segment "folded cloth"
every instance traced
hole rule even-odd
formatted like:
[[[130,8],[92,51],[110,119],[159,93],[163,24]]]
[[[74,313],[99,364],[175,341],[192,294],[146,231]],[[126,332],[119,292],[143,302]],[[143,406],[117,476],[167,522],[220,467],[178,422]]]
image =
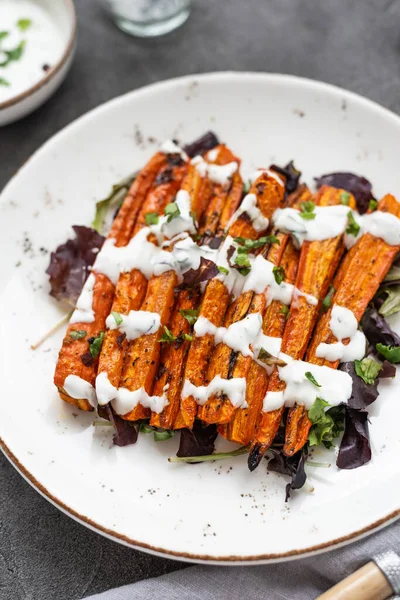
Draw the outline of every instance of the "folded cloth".
[[[397,522],[375,534],[349,545],[311,557],[288,562],[250,567],[224,567],[199,565],[156,578],[143,581],[91,596],[91,600],[138,600],[160,598],[167,600],[244,600],[312,600],[369,561],[380,552],[391,549],[400,554],[400,519]]]

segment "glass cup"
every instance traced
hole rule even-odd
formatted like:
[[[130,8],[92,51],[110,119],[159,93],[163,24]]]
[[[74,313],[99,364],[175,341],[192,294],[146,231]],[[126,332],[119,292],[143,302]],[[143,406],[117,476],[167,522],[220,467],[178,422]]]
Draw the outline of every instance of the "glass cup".
[[[165,34],[175,29],[184,23],[187,19],[190,13],[190,0],[102,0],[105,7],[118,27],[125,32],[135,36],[144,37],[151,37]]]

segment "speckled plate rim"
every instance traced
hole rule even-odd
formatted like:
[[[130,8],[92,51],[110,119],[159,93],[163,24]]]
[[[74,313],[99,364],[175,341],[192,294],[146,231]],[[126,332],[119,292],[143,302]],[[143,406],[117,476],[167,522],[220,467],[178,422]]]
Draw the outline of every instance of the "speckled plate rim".
[[[78,513],[49,492],[29,471],[10,450],[4,440],[0,436],[0,448],[8,460],[29,484],[45,498],[64,513],[88,528],[112,540],[138,550],[142,550],[155,555],[184,561],[220,565],[243,565],[279,562],[301,558],[335,549],[367,536],[392,523],[400,517],[400,507],[361,529],[352,532],[347,535],[305,548],[281,553],[260,554],[252,556],[214,556],[173,551],[141,542],[107,528]],[[234,78],[270,81],[275,83],[290,84],[307,87],[316,91],[327,92],[341,100],[351,100],[389,120],[396,126],[400,128],[400,117],[384,107],[359,95],[330,84],[290,75],[249,72],[231,72],[227,71],[180,77],[149,85],[115,98],[81,116],[52,137],[34,153],[26,163],[50,148],[59,141],[83,120],[96,118],[97,114],[108,107],[117,105],[128,97],[143,95],[173,86],[177,83],[188,84],[194,81],[208,81],[230,79]],[[21,171],[17,171],[5,187],[4,192]]]
[[[0,111],[11,107],[17,104],[36,93],[40,89],[46,85],[57,75],[74,51],[77,32],[77,16],[73,0],[62,0],[70,13],[71,21],[71,31],[65,48],[61,57],[52,69],[36,83],[20,93],[6,101],[0,103]]]

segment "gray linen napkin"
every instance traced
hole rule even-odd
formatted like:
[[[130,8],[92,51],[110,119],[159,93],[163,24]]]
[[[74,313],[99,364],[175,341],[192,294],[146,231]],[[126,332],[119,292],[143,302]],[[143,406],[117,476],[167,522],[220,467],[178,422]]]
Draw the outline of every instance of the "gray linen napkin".
[[[238,600],[312,600],[370,560],[377,553],[391,549],[400,554],[400,519],[397,522],[375,534],[350,545],[312,557],[293,561],[262,566],[246,567],[238,567],[196,566],[156,578],[121,587],[98,595],[90,596],[90,600],[132,600],[160,598],[164,600]]]

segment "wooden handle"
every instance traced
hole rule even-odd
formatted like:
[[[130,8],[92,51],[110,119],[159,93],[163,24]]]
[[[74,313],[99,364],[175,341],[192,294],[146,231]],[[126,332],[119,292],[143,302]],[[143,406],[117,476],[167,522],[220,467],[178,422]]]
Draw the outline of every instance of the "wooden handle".
[[[332,588],[320,596],[315,600],[385,600],[389,598],[393,595],[393,591],[388,581],[382,572],[374,562],[370,562],[340,582]]]

